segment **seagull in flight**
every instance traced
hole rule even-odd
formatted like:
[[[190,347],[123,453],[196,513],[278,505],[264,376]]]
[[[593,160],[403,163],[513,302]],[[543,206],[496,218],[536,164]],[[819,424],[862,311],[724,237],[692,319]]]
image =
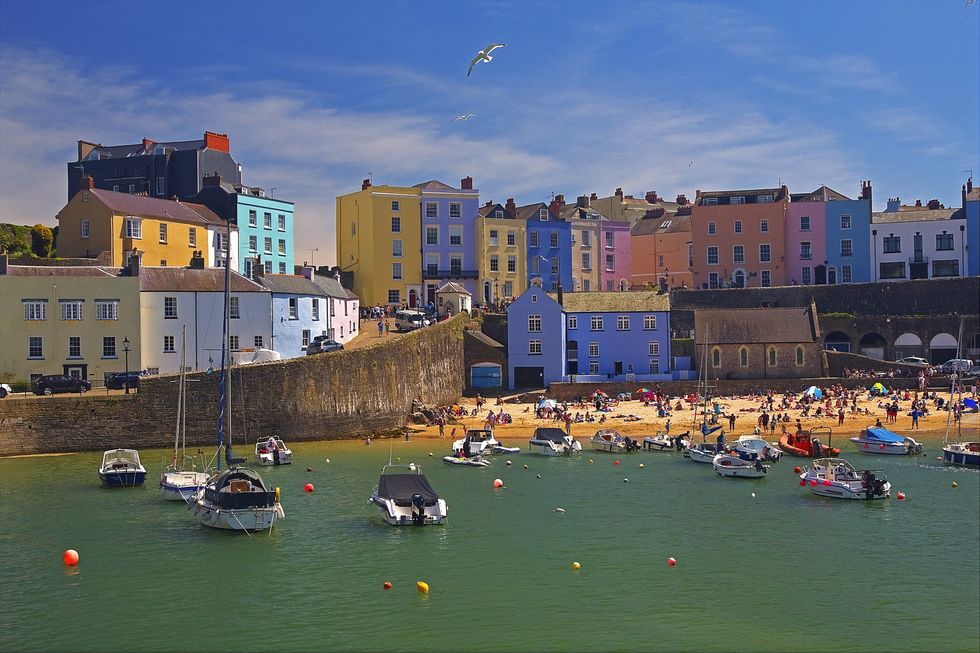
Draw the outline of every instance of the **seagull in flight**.
[[[454,120],[461,121],[469,120],[471,118],[476,117],[476,114],[472,113],[468,113],[464,114],[455,116]]]
[[[469,77],[473,69],[476,64],[482,61],[489,62],[492,60],[491,52],[500,47],[505,47],[507,44],[499,43],[487,45],[487,47],[477,53],[475,57],[471,60],[467,74]]]

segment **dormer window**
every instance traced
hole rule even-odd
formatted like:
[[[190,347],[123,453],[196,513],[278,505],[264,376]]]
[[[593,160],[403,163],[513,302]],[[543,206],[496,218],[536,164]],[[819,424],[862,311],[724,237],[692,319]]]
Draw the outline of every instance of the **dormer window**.
[[[504,216],[504,211],[500,209],[496,209],[494,212],[494,218],[503,218]]]
[[[745,203],[745,196],[732,196],[730,199],[730,205],[740,205]]]
[[[757,196],[757,203],[771,203],[774,199],[772,194],[766,194]]]
[[[717,205],[718,203],[718,198],[716,197],[707,197],[702,199],[702,204],[706,206],[711,205]]]
[[[544,208],[540,209],[539,210],[539,219],[543,221],[547,221],[549,219],[548,214],[548,209]]]

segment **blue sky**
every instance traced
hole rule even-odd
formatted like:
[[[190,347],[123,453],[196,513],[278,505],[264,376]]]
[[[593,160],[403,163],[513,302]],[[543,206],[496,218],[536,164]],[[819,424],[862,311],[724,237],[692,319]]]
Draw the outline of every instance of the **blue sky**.
[[[0,0],[0,222],[55,224],[54,216],[66,201],[66,162],[74,160],[79,139],[111,144],[200,138],[204,130],[227,132],[248,184],[277,189],[275,196],[297,202],[297,260],[317,246],[316,264],[334,262],[334,197],[355,190],[369,174],[376,184],[409,185],[434,178],[453,184],[471,174],[484,202],[514,197],[519,204],[549,199],[552,193],[610,195],[617,186],[636,196],[653,189],[666,198],[701,190],[770,187],[782,182],[798,193],[824,184],[855,198],[861,179],[872,179],[876,210],[896,195],[907,203],[935,198],[956,207],[969,169],[980,178],[980,4],[957,0],[679,2],[263,2],[68,2]],[[475,52],[492,41],[508,44],[466,78],[466,68]],[[471,121],[452,120],[462,113],[476,113]]]

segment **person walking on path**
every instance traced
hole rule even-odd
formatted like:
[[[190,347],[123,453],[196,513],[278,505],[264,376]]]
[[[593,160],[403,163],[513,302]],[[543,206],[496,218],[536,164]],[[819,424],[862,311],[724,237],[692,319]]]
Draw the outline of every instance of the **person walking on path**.
[[[378,328],[378,338],[382,337],[384,328],[384,324],[380,319],[377,324]]]

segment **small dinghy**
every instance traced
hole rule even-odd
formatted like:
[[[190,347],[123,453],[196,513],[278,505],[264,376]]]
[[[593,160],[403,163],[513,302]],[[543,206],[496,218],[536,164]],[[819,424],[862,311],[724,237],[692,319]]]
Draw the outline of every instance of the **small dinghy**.
[[[748,460],[749,456],[743,457],[730,453],[720,453],[713,458],[713,466],[716,472],[722,476],[736,478],[750,478],[754,479],[763,478],[767,475],[769,467],[755,456],[753,460]]]
[[[448,455],[441,458],[445,464],[475,467],[486,467],[490,465],[490,461],[480,456],[467,457],[452,455]]]
[[[691,461],[701,463],[712,464],[717,453],[716,445],[707,443],[700,443],[693,446],[689,446],[684,452],[683,456],[690,458]]]
[[[598,451],[614,453],[633,453],[639,449],[638,443],[630,438],[622,436],[616,429],[603,429],[597,431],[590,440],[593,451]]]
[[[369,502],[377,505],[384,520],[392,526],[412,525],[421,526],[433,524],[444,524],[448,510],[445,500],[441,499],[431,486],[418,465],[412,463],[407,465],[385,465],[380,476],[378,485],[374,487]],[[399,467],[406,471],[388,471]]]
[[[140,462],[138,451],[134,449],[120,449],[104,451],[103,459],[99,469],[99,476],[103,484],[107,487],[135,487],[143,484],[146,476],[146,471]]]
[[[256,442],[254,454],[254,459],[257,464],[269,466],[291,464],[292,462],[292,451],[286,445],[282,439],[277,437],[270,437],[268,438],[261,438]]]
[[[643,449],[649,451],[673,451],[671,450],[683,451],[689,444],[688,438],[689,432],[686,432],[673,437],[666,434],[660,434],[644,437],[642,444]]]

